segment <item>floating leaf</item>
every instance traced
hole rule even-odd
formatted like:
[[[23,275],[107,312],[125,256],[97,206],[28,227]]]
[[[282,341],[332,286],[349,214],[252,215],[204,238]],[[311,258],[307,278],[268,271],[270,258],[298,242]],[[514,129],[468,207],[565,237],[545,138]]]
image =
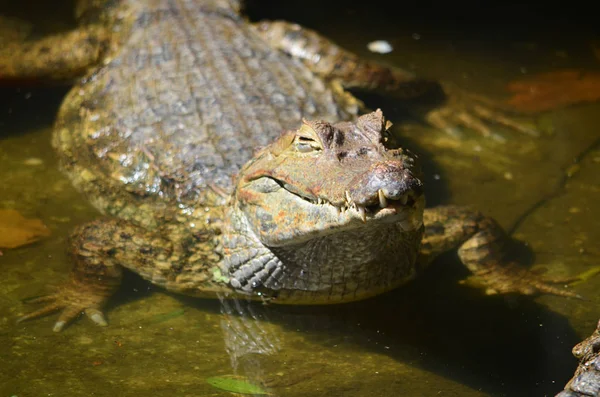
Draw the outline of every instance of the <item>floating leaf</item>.
[[[206,379],[207,383],[219,389],[231,392],[244,394],[257,395],[268,395],[269,393],[259,386],[251,383],[246,380],[241,379],[233,376],[214,376]]]
[[[565,69],[536,75],[524,79],[511,82],[507,87],[513,95],[506,103],[517,111],[525,113],[535,113],[547,111],[575,104],[600,100],[600,72]]]
[[[38,219],[28,219],[22,216],[18,211],[10,209],[0,209],[0,248],[13,248],[28,244],[36,241],[42,237],[50,235],[49,229]]]

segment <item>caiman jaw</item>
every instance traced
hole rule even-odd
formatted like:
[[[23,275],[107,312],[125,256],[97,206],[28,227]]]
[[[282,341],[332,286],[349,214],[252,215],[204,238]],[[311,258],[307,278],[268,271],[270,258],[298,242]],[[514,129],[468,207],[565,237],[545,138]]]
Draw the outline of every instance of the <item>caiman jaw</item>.
[[[355,213],[361,220],[364,223],[371,219],[380,220],[387,223],[398,222],[404,231],[411,231],[420,227],[422,223],[420,212],[424,204],[420,193],[412,190],[406,192],[395,198],[387,197],[383,189],[379,189],[376,195],[371,201],[377,201],[373,204],[361,205],[354,200],[349,190],[345,191],[343,200],[336,202],[332,202],[325,198],[303,194],[299,189],[295,188],[291,185],[275,179],[271,179],[274,181],[290,194],[295,196],[313,205],[321,207],[326,206],[335,210],[339,217],[352,216],[351,213]]]
[[[418,199],[417,195],[411,191],[404,194],[397,199],[391,199],[385,196],[383,189],[379,189],[377,193],[378,203],[373,205],[361,205],[354,202],[348,190],[345,191],[346,200],[342,206],[336,206],[339,212],[344,212],[351,208],[358,212],[362,221],[366,223],[368,215],[375,215],[379,213],[388,213],[400,215],[401,213],[413,210]],[[407,231],[414,229],[413,225],[405,222],[401,221],[403,228]]]

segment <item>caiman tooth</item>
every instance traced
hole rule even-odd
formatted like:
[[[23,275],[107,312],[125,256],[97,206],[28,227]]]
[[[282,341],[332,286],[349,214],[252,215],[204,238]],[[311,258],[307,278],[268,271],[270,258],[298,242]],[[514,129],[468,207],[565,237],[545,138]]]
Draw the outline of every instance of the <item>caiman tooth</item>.
[[[346,190],[345,193],[346,200],[348,204],[352,203],[352,200],[350,194],[348,190]]]
[[[365,207],[359,206],[357,206],[357,210],[364,224],[365,222],[366,224],[366,212]]]
[[[406,194],[400,197],[399,201],[402,205],[406,205],[408,201],[408,195]]]
[[[379,189],[378,191],[379,203],[381,208],[386,208],[388,205],[387,199],[382,189]]]

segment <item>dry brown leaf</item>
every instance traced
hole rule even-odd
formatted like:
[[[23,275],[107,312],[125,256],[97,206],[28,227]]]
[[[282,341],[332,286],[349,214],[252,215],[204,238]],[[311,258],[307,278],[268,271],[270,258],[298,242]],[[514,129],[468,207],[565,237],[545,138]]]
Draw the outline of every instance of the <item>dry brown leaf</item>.
[[[600,100],[600,72],[590,71],[584,71],[567,69],[535,75],[529,78],[511,82],[506,88],[514,95],[505,102],[518,112],[527,113],[535,113],[547,111],[575,104]]]
[[[0,209],[0,248],[13,248],[28,244],[36,241],[42,237],[50,235],[50,230],[38,219],[28,219],[22,216],[18,211],[10,209]]]

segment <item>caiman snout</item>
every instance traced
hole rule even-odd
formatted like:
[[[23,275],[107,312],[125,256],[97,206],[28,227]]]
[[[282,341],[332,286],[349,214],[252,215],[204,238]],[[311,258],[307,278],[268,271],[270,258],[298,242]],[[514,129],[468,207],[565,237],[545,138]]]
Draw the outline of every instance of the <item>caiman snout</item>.
[[[351,201],[362,207],[378,206],[382,208],[387,207],[390,201],[396,201],[403,205],[409,205],[423,195],[423,186],[421,180],[414,176],[410,169],[405,167],[402,161],[383,161],[375,164],[366,172],[352,179],[348,192]]]

